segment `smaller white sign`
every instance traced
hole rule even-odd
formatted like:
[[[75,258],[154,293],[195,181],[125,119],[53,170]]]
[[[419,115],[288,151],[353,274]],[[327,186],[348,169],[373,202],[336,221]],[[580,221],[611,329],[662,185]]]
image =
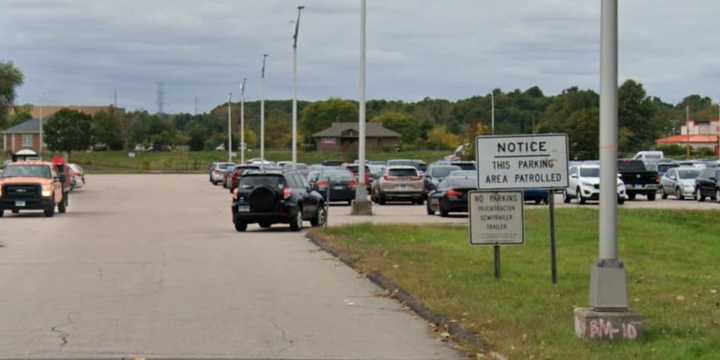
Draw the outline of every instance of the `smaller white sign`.
[[[474,191],[469,193],[470,245],[520,245],[524,244],[523,193],[519,191],[503,192]]]

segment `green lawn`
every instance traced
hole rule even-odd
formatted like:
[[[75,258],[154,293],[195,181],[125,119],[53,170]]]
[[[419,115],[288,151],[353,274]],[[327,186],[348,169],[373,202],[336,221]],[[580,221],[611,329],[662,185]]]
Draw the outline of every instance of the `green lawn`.
[[[516,359],[720,359],[720,240],[719,211],[706,212],[647,210],[621,210],[621,256],[628,268],[631,282],[630,293],[633,309],[647,317],[645,340],[636,343],[594,344],[579,340],[574,336],[573,307],[589,305],[589,270],[597,255],[597,211],[593,209],[558,209],[559,283],[555,288],[550,281],[549,246],[546,209],[527,210],[526,246],[503,248],[503,279],[499,282],[494,279],[491,247],[469,247],[466,228],[454,226],[382,226],[358,225],[327,229],[326,233],[334,247],[347,256],[364,272],[379,271],[413,294],[432,310],[457,320],[487,340],[495,350]]]
[[[129,158],[126,152],[73,152],[71,160],[80,164],[88,171],[97,173],[102,172],[137,173],[150,172],[205,172],[212,161],[223,161],[227,159],[227,153],[221,152],[166,152],[138,153],[134,159]],[[429,162],[440,159],[450,152],[444,151],[413,151],[411,152],[390,152],[368,153],[368,160],[384,160],[398,158],[419,159]],[[345,156],[341,153],[303,152],[298,154],[299,162],[312,163],[318,163],[324,160],[343,160]],[[266,154],[267,159],[274,161],[290,160],[291,156],[290,152],[285,150],[268,150]],[[247,158],[258,157],[257,151],[247,155]]]

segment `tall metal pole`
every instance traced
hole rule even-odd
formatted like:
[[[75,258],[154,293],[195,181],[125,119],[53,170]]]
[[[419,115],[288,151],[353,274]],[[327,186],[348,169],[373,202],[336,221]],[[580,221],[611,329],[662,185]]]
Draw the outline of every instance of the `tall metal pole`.
[[[686,147],[686,158],[690,159],[690,142],[691,138],[690,129],[690,109],[689,104],[686,104],[686,140],[687,138]]]
[[[295,24],[295,30],[293,38],[293,90],[292,113],[292,165],[294,169],[297,162],[297,89],[297,79],[298,75],[297,62],[297,45],[298,41],[301,12],[304,8],[304,6],[297,6],[298,11],[297,20]]]
[[[494,90],[493,90],[490,95],[491,95],[491,129],[492,135],[495,135],[495,105]]]
[[[367,201],[367,193],[365,181],[365,155],[366,119],[366,64],[367,58],[366,53],[367,49],[366,38],[366,27],[367,19],[366,0],[361,0],[361,49],[360,84],[359,113],[359,123],[358,128],[359,132],[358,145],[359,167],[358,172],[358,185],[356,191],[356,201]]]
[[[618,0],[602,0],[601,53],[601,88],[600,113],[600,188],[605,190],[600,192],[599,235],[599,259],[593,270],[591,280],[591,296],[592,304],[595,309],[628,309],[627,276],[623,263],[618,258],[618,208],[617,189],[618,152]]]
[[[241,159],[240,163],[243,164],[245,163],[245,151],[246,147],[245,136],[245,125],[244,104],[245,100],[246,78],[244,78],[241,87],[241,95],[240,118],[240,127],[241,155]]]
[[[260,148],[261,167],[264,167],[265,157],[265,116],[264,93],[265,69],[266,64],[266,60],[269,55],[265,53],[263,56],[262,65],[260,86],[261,110],[260,119],[261,117],[260,132]]]
[[[232,111],[231,105],[232,103],[232,92],[229,93],[227,112],[228,126],[228,161],[231,162],[233,157],[232,154],[233,145],[232,147],[232,115],[231,117]]]

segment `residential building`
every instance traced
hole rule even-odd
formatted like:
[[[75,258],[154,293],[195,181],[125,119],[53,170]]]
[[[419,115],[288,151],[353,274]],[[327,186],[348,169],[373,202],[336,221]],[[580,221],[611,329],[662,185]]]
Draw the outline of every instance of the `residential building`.
[[[313,135],[318,150],[330,152],[342,152],[351,151],[357,149],[359,136],[358,123],[354,122],[336,122],[329,128]],[[398,146],[400,142],[401,135],[394,131],[387,129],[376,123],[366,123],[366,149],[372,151],[391,150]]]
[[[40,119],[34,118],[3,131],[2,130],[3,142],[3,148],[6,153],[15,153],[22,149],[31,149],[40,154]]]
[[[686,125],[682,126],[680,135],[671,136],[659,139],[656,142],[657,145],[671,145],[690,146],[693,150],[706,149],[712,149],[720,157],[720,120],[708,122],[697,122],[690,120]]]

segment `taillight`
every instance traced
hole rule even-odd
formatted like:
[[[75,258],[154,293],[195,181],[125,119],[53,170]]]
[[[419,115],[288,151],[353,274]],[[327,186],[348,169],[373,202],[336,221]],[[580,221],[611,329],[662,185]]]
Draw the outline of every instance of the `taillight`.
[[[393,181],[397,180],[397,177],[385,175],[384,178],[384,180],[389,181]]]
[[[415,177],[411,177],[412,182],[413,181],[417,181],[422,180],[422,176],[413,176]]]
[[[283,190],[283,199],[285,200],[289,199],[292,195],[292,189],[288,187],[285,187]]]
[[[329,182],[325,180],[320,180],[322,181],[318,181],[317,185],[320,190],[325,189],[329,187]]]
[[[462,198],[463,194],[462,192],[459,192],[453,189],[451,189],[447,191],[447,196],[450,198],[457,199]]]

